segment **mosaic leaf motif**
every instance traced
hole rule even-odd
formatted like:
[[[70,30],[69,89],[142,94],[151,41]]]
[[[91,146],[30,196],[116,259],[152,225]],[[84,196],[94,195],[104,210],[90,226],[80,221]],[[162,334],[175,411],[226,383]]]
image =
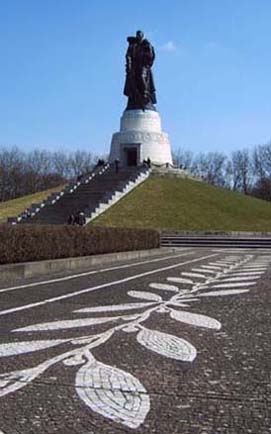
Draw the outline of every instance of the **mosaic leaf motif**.
[[[129,373],[115,367],[112,367],[97,361],[92,357],[89,361],[78,370],[76,377],[76,390],[79,396],[89,408],[93,411],[100,414],[105,417],[133,429],[137,428],[144,420],[150,408],[150,401],[146,390],[139,380]]]
[[[0,398],[12,392],[14,392],[20,389],[40,375],[46,370],[46,364],[42,364],[34,368],[27,369],[20,371],[14,371],[0,375]]]
[[[203,315],[189,312],[181,311],[177,311],[172,309],[170,313],[170,317],[181,322],[195,326],[213,329],[218,330],[220,330],[221,326],[220,322],[208,316]]]
[[[146,300],[159,302],[162,301],[162,297],[154,293],[143,291],[128,291],[128,295],[132,297]]]
[[[94,358],[90,351],[106,342],[117,332],[135,333],[138,343],[149,350],[166,357],[185,362],[192,362],[197,354],[195,347],[184,339],[158,331],[145,328],[142,324],[150,317],[153,312],[159,314],[169,314],[172,319],[194,326],[217,330],[221,328],[220,322],[208,316],[180,309],[189,307],[188,303],[198,301],[200,306],[201,297],[209,297],[239,295],[250,291],[247,287],[254,286],[269,264],[271,255],[252,261],[253,255],[247,254],[244,259],[237,255],[228,255],[224,259],[191,269],[192,272],[181,272],[182,277],[167,277],[167,283],[151,283],[148,287],[160,291],[170,291],[164,298],[154,292],[140,291],[128,291],[128,296],[142,300],[137,303],[127,303],[116,305],[92,306],[74,311],[76,313],[86,313],[113,312],[147,308],[143,312],[102,318],[84,318],[49,322],[27,326],[13,331],[28,332],[58,330],[92,326],[118,320],[118,324],[111,324],[109,329],[103,333],[81,336],[76,338],[18,342],[8,343],[0,345],[0,357],[13,356],[52,347],[69,342],[77,347],[47,360],[34,368],[0,374],[0,396],[4,396],[25,386],[52,366],[60,362],[69,367],[79,366],[75,383],[77,394],[91,410],[107,418],[133,429],[137,428],[143,423],[150,408],[150,401],[146,390],[139,380],[129,373],[117,368],[101,363]],[[168,284],[172,282],[177,285]]]
[[[244,270],[265,270],[266,268],[267,267],[263,265],[259,265],[253,264],[255,265],[248,265],[241,268]]]
[[[232,295],[236,295],[248,292],[250,291],[248,289],[244,289],[242,290],[221,290],[213,291],[209,292],[201,293],[198,295],[200,297],[211,296],[223,296]]]
[[[160,290],[170,291],[177,292],[179,291],[179,288],[177,286],[173,285],[166,284],[160,283],[151,283],[149,286],[152,288]]]
[[[73,311],[75,312],[82,313],[90,313],[101,312],[114,311],[129,310],[147,307],[153,304],[154,303],[128,303],[126,304],[114,305],[104,306],[100,306],[94,307],[84,308],[77,310]]]
[[[84,327],[89,326],[96,325],[119,319],[121,317],[105,317],[103,318],[90,318],[71,320],[55,321],[51,322],[32,325],[14,330],[16,332],[25,331],[23,332],[34,331],[43,331],[67,329],[71,328]]]
[[[17,342],[2,344],[0,346],[0,357],[4,357],[22,354],[31,352],[41,350],[62,344],[62,343],[67,342],[67,339],[61,339],[59,340],[47,340],[35,341]]]
[[[167,280],[171,282],[179,283],[192,284],[194,283],[193,280],[189,279],[182,278],[176,277],[168,277]]]
[[[187,307],[186,308],[190,306],[190,305],[186,303],[200,301],[196,298],[186,298],[188,299],[183,299],[184,304],[178,301],[169,301],[171,302],[167,304],[170,306],[183,307]]]
[[[137,335],[137,341],[142,345],[148,349],[166,357],[178,360],[187,362],[191,362],[195,359],[197,352],[194,346],[185,340],[172,335],[157,331],[148,329],[143,327]]]
[[[247,286],[252,286],[256,284],[256,282],[254,281],[248,281],[246,282],[225,283],[220,283],[212,286],[215,288],[235,288]]]
[[[248,281],[246,282],[250,281],[251,277],[252,276],[240,276],[236,277],[226,277],[220,280],[219,282],[237,282]]]
[[[264,272],[265,271],[255,272],[247,272],[241,271],[237,271],[232,273],[231,272],[230,276],[236,276],[240,277],[245,276],[247,278],[259,278]]]

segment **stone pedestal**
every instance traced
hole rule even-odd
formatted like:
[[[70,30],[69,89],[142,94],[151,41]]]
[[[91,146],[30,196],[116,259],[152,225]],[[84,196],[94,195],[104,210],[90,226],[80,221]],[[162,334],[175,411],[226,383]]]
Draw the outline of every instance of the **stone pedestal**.
[[[122,166],[131,166],[143,164],[143,160],[150,158],[151,162],[158,165],[172,164],[172,157],[168,135],[161,130],[161,122],[159,113],[153,110],[125,110],[121,119],[120,132],[113,134],[109,161],[113,162],[117,159],[119,159]]]

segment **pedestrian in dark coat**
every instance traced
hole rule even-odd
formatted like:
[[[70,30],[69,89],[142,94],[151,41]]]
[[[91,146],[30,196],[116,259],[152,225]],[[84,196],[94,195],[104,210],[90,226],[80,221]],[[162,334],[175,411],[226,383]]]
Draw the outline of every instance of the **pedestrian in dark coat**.
[[[80,226],[84,226],[82,225],[86,224],[86,218],[84,212],[80,212],[78,215],[78,223]]]
[[[116,159],[115,160],[115,173],[118,173],[119,171],[119,162],[120,162],[118,158]]]
[[[74,225],[75,223],[75,218],[74,214],[70,214],[68,218],[67,223],[70,225]]]

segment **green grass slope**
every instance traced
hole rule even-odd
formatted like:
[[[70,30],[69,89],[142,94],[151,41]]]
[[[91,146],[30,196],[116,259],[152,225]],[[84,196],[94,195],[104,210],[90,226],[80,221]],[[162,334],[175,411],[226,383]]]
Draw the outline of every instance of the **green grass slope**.
[[[192,180],[176,178],[165,178],[151,177],[106,212],[96,219],[93,223],[99,225],[126,227],[153,228],[164,230],[197,231],[271,231],[271,203],[209,185],[205,183]]]
[[[64,188],[64,184],[47,190],[15,199],[8,201],[0,202],[0,223],[6,222],[8,216],[9,217],[16,216],[27,208],[33,203],[40,203],[45,199],[51,194],[60,191]]]

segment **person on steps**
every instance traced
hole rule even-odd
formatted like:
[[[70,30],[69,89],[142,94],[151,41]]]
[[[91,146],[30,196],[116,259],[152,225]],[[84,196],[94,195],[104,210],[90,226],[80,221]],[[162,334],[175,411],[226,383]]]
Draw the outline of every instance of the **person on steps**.
[[[74,225],[75,223],[75,217],[73,213],[72,212],[69,216],[67,221],[68,225]]]
[[[118,158],[116,159],[115,160],[115,173],[118,173],[119,171],[119,162],[120,162]]]
[[[77,215],[77,221],[76,223],[80,226],[82,226],[86,224],[86,218],[84,212],[79,212]]]

